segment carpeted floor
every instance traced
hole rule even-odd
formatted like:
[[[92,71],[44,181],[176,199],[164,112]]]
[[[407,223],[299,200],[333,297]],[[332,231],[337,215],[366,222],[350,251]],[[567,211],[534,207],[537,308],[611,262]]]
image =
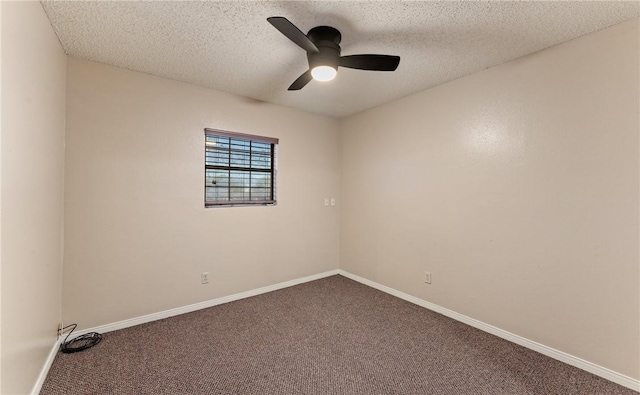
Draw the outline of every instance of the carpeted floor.
[[[175,317],[104,334],[103,341],[93,348],[76,354],[58,353],[40,394],[401,394],[638,394],[621,386],[443,316],[340,276],[328,278]]]

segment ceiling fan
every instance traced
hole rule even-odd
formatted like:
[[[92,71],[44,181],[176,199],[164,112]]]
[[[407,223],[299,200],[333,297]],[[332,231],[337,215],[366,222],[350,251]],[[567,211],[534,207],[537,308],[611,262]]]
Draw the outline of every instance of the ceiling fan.
[[[341,38],[341,33],[335,28],[328,26],[318,26],[311,29],[306,35],[301,31],[286,18],[276,16],[267,19],[272,25],[288,38],[306,51],[309,65],[309,69],[292,83],[288,90],[298,90],[302,88],[313,79],[320,81],[328,81],[335,78],[338,66],[356,69],[378,71],[395,71],[400,61],[400,56],[366,54],[341,56],[341,49],[339,45]]]

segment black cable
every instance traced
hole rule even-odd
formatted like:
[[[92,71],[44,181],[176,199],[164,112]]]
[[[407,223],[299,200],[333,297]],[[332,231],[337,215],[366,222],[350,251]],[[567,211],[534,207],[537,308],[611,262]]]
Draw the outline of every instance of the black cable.
[[[73,331],[77,328],[77,324],[74,323],[64,327],[62,330],[62,334],[68,327],[74,327],[67,335],[64,340],[61,344],[60,348],[63,353],[73,353],[85,350],[94,346],[99,343],[102,339],[102,335],[96,332],[92,332],[81,335],[67,342],[67,340]]]

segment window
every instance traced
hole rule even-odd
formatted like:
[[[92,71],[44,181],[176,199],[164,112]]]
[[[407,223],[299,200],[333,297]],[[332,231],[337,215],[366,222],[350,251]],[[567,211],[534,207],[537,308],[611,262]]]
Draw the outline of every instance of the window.
[[[205,207],[243,205],[272,205],[276,204],[275,189],[277,139],[210,129],[205,129]]]

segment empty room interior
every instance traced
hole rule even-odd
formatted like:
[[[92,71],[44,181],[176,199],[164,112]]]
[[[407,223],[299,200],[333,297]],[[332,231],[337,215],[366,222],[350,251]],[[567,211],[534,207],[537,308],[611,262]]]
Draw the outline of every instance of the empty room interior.
[[[273,2],[136,2],[1,1],[0,251],[1,265],[1,394],[631,394],[640,392],[640,2]]]

